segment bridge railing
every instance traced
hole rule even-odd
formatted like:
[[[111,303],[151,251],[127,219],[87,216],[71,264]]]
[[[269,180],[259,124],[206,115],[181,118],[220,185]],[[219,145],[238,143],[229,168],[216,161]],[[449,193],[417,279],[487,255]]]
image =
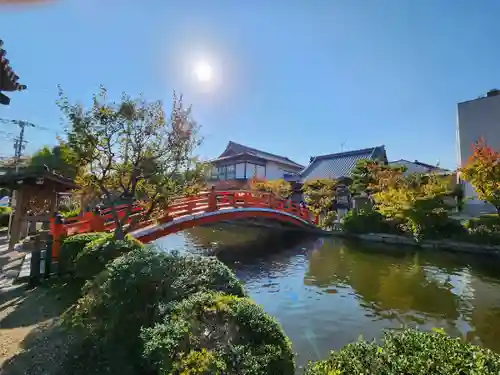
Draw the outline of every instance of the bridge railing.
[[[247,208],[272,209],[293,215],[313,224],[317,224],[317,217],[311,214],[308,209],[288,200],[281,199],[270,193],[240,190],[236,191],[223,191],[211,190],[198,193],[193,196],[183,197],[175,199],[169,204],[163,216],[155,221],[162,223],[166,223],[181,217],[224,210]],[[64,220],[58,217],[51,219],[50,230],[53,237],[53,257],[57,259],[62,238],[76,234],[94,232],[111,231],[115,229],[115,223],[111,207],[98,213],[92,212],[85,212],[81,216]],[[133,205],[130,216],[125,220],[125,224],[132,225],[136,229],[152,224],[152,220],[138,220],[144,212],[143,207]],[[127,213],[128,205],[120,205],[115,208],[117,217],[122,220]]]

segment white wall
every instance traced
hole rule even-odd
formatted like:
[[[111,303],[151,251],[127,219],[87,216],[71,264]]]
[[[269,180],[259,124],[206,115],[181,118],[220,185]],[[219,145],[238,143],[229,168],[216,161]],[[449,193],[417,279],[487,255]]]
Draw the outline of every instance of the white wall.
[[[291,166],[282,165],[274,162],[268,161],[266,165],[266,174],[265,178],[268,180],[281,179],[283,179],[285,174],[296,173],[300,171],[300,169],[291,167]]]
[[[236,178],[245,178],[245,163],[238,163],[240,164],[236,164]]]
[[[457,121],[457,151],[458,163],[460,166],[464,165],[471,154],[471,145],[482,137],[486,140],[488,144],[497,150],[500,150],[500,95],[497,96],[487,97],[469,101],[458,104]],[[464,182],[464,186],[466,197],[473,197],[474,199],[466,201],[466,205],[475,205],[488,206],[484,202],[477,199],[477,195],[470,184]],[[492,210],[489,206],[487,211]]]

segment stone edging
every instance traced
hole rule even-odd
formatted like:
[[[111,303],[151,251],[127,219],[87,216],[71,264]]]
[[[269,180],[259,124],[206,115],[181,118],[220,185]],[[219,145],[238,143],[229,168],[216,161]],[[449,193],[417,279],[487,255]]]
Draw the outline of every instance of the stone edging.
[[[392,244],[397,244],[425,248],[449,250],[457,252],[471,253],[492,255],[500,257],[500,246],[487,245],[447,240],[424,240],[420,242],[416,242],[414,239],[398,235],[378,233],[358,234],[349,234],[338,231],[329,233],[332,235],[336,235],[348,238],[354,238],[362,240]]]

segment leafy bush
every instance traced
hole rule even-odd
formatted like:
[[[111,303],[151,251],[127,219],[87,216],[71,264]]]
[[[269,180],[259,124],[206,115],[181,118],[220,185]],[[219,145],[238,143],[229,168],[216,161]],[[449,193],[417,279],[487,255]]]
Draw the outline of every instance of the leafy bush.
[[[75,274],[76,277],[83,280],[90,280],[95,276],[104,270],[107,263],[124,254],[132,250],[138,249],[144,247],[141,242],[130,236],[126,236],[124,240],[115,240],[112,233],[103,235],[86,244],[83,250],[76,256],[74,264]]]
[[[183,256],[156,251],[149,248],[139,248],[120,257],[106,266],[105,270],[84,287],[84,295],[73,308],[65,314],[63,320],[69,327],[73,327],[86,336],[87,346],[99,353],[82,352],[67,363],[68,373],[75,373],[75,361],[84,374],[105,373],[105,367],[114,366],[109,373],[119,373],[123,375],[130,370],[132,374],[141,373],[144,364],[142,358],[142,342],[139,337],[141,328],[151,327],[162,318],[172,302],[181,300],[187,296],[196,292],[214,290],[241,296],[245,294],[242,286],[230,269],[215,258]],[[112,358],[128,358],[128,361],[119,361]]]
[[[468,238],[465,237],[464,240],[470,241],[476,243],[494,245],[500,245],[500,219],[498,215],[494,214],[495,215],[484,215],[478,218],[475,218],[468,220],[464,223],[464,227],[468,229]]]
[[[164,321],[151,328],[143,330],[142,336],[145,348],[144,356],[151,361],[152,367],[158,367],[158,374],[254,374],[293,375],[295,368],[291,344],[275,320],[265,313],[263,309],[248,299],[216,293],[202,293],[193,295],[175,305],[170,314],[165,317]]]
[[[390,233],[392,229],[390,225],[380,213],[373,209],[369,209],[365,210],[361,210],[357,212],[353,210],[349,211],[344,217],[342,221],[342,229],[348,233]]]
[[[404,221],[403,228],[410,233],[411,233],[416,240],[420,240],[425,238],[429,239],[460,238],[467,234],[467,231],[459,221],[449,217],[447,211],[437,212],[427,212],[416,209],[414,210],[407,210],[407,215]]]
[[[63,218],[67,218],[66,219],[75,217],[79,216],[81,211],[80,208],[76,208],[71,210],[66,211],[62,211],[62,210],[59,212]]]
[[[411,330],[406,330],[401,332],[386,334],[383,344],[369,343],[362,341],[348,345],[339,351],[332,352],[327,360],[310,363],[306,370],[304,375],[318,375],[345,374],[356,375],[415,374],[477,375],[498,374],[500,370],[500,355],[479,347],[463,342],[440,333],[427,333]]]
[[[2,207],[4,206],[0,207],[0,227],[7,227],[9,224],[9,219],[11,211],[11,208],[9,207]]]
[[[58,261],[60,269],[64,272],[74,272],[74,263],[76,258],[84,249],[89,243],[97,239],[104,238],[108,238],[110,235],[106,233],[98,232],[79,234],[64,238],[62,242]]]

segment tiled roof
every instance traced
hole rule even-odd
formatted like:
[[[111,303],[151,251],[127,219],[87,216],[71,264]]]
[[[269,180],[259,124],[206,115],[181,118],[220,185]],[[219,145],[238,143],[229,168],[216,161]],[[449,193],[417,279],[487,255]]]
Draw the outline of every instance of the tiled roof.
[[[219,158],[227,156],[225,154],[228,150],[232,150],[236,154],[240,154],[245,153],[257,156],[267,160],[273,161],[284,164],[292,166],[296,168],[303,168],[305,167],[297,163],[286,157],[281,156],[270,153],[253,148],[230,141],[227,146],[225,151]]]
[[[374,159],[376,155],[385,155],[385,146],[379,146],[375,147],[332,154],[313,157],[312,156],[310,165],[301,172],[301,181],[308,179],[331,178],[349,177],[353,168],[360,159]]]
[[[440,167],[421,162],[417,160],[411,161],[405,159],[402,159],[398,160],[389,162],[389,164],[412,164],[426,168],[432,170],[442,170],[444,171],[447,170]]]

